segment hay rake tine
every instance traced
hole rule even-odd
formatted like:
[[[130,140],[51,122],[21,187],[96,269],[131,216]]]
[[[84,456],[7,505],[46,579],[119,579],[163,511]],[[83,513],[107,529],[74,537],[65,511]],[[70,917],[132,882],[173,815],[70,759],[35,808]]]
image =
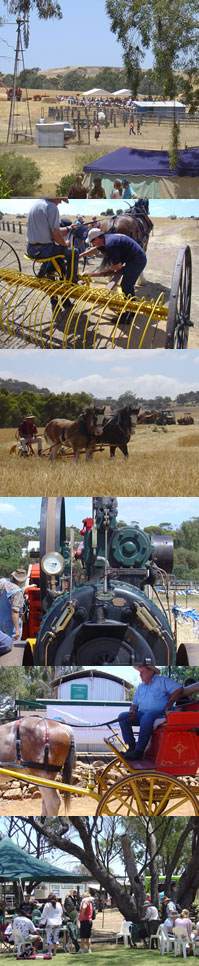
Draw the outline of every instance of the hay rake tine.
[[[91,304],[91,307],[89,311],[85,325],[83,339],[83,349],[85,349],[86,345],[86,339],[87,331],[90,319],[93,309],[93,304]],[[94,308],[96,308],[98,303],[100,302],[100,295],[98,295],[95,302]]]
[[[128,296],[125,302],[125,304],[122,308],[118,316],[114,330],[111,345],[112,350],[115,346],[115,339],[119,325],[122,316],[127,309],[129,305],[129,301],[130,303],[132,300],[132,296]]]
[[[81,294],[76,302],[72,307],[68,317],[64,331],[63,340],[63,348],[67,348],[67,342],[70,329],[73,319],[75,311],[78,308],[82,301],[82,292]]]
[[[106,301],[105,305],[102,306],[102,309],[99,316],[94,335],[93,346],[93,348],[95,348],[96,340],[99,327],[105,309],[106,310],[108,308],[109,304],[112,300],[112,292],[111,294]]]
[[[162,294],[161,292],[154,304],[153,302],[152,310],[147,320],[147,322],[144,329],[138,348],[141,349],[149,326],[152,319],[154,315],[155,310],[160,306],[161,308],[162,302],[162,298],[164,298],[163,292]]]
[[[70,280],[65,280],[33,277],[15,270],[0,269],[1,294],[0,325],[5,339],[7,329],[8,337],[22,338],[26,346],[30,343],[40,344],[42,348],[54,348],[54,338],[59,348],[78,347],[78,343],[85,350],[87,342],[92,349],[100,348],[100,338],[103,345],[103,326],[107,329],[105,343],[113,349],[122,343],[129,350],[133,341],[132,335],[139,315],[147,317],[143,320],[143,332],[138,345],[139,350],[143,347],[151,322],[153,322],[150,343],[150,348],[155,344],[159,322],[166,325],[165,340],[165,348],[172,341],[174,328],[176,332],[177,305],[182,302],[183,326],[190,313],[191,284],[190,271],[187,280],[182,272],[181,265],[182,257],[180,249],[178,254],[177,267],[178,273],[173,282],[168,310],[164,303],[164,293],[160,293],[156,301],[144,298],[140,299],[130,294],[126,297],[121,291],[107,292],[107,287],[102,284],[99,288],[93,284],[89,276],[74,283]],[[73,302],[66,319],[63,319],[63,325],[59,325],[59,334],[55,334],[59,314],[71,296]],[[120,334],[119,327],[126,311],[133,315],[128,331]],[[54,311],[52,303],[49,319],[49,303],[55,300]],[[115,323],[111,313],[118,315]],[[179,344],[177,348],[186,348],[184,339],[184,345]],[[22,310],[22,300],[25,304]],[[82,318],[86,312],[86,319]]]
[[[142,304],[144,304],[145,299],[143,297],[140,302],[140,304],[136,310],[130,326],[127,344],[127,349],[129,349],[132,332],[137,319],[140,313]]]
[[[87,301],[87,295],[85,295],[84,301],[82,307],[79,312],[77,318],[75,325],[73,339],[73,347],[75,350],[76,344],[76,336],[77,330],[81,316],[83,313],[85,309]],[[84,329],[85,338],[86,337],[87,327],[88,329],[87,321],[86,319],[86,321]],[[85,348],[84,335],[83,336],[83,348]],[[91,310],[92,312],[93,306],[93,305],[92,305]]]

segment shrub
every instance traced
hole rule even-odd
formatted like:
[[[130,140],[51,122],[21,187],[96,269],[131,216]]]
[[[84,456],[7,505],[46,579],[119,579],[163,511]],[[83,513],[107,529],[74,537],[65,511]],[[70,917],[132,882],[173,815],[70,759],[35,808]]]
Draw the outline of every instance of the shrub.
[[[14,153],[6,153],[0,155],[0,165],[3,179],[6,181],[8,187],[9,197],[18,198],[26,197],[33,198],[40,188],[40,170],[34,161]]]
[[[65,197],[67,196],[69,188],[71,187],[74,182],[75,178],[75,174],[73,173],[74,174],[65,175],[61,178],[60,182],[56,186],[56,197],[58,198],[62,196]]]

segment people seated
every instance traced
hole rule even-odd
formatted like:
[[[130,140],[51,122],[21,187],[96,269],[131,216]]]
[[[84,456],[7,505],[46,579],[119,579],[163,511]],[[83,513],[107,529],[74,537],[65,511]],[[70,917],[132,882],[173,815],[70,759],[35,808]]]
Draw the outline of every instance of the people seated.
[[[22,940],[26,941],[30,939],[32,943],[34,951],[32,958],[36,958],[36,953],[42,939],[41,935],[38,929],[34,925],[31,919],[23,913],[20,910],[15,916],[13,920],[12,927],[12,935],[14,936],[15,929],[21,934]]]
[[[38,431],[33,414],[27,414],[25,418],[21,422],[18,429],[18,437],[20,441],[23,456],[27,456],[29,447],[36,443],[37,446],[38,456],[41,456],[42,452],[42,437],[38,435]]]
[[[185,930],[186,931],[188,940],[191,941],[192,937],[193,928],[193,924],[190,918],[189,910],[185,909],[183,909],[181,913],[176,917],[175,922],[175,926],[182,926]]]
[[[176,685],[176,681],[165,675],[161,675],[159,667],[149,667],[144,664],[141,666],[134,666],[139,671],[142,683],[138,687],[134,693],[133,702],[130,707],[129,712],[122,712],[118,718],[124,742],[129,746],[128,750],[124,753],[124,757],[129,761],[139,760],[143,758],[144,751],[152,734],[153,726],[155,719],[167,715],[175,700],[181,695],[183,688],[181,685]],[[139,736],[136,744],[133,732],[133,724],[140,725]]]

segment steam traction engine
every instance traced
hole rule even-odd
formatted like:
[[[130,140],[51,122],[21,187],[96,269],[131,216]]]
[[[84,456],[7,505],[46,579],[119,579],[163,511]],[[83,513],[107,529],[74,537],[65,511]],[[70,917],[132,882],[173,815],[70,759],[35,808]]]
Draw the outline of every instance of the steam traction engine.
[[[41,591],[42,609],[44,616],[39,628],[34,655],[34,664],[39,665],[89,664],[104,665],[132,665],[146,661],[150,665],[164,665],[175,664],[175,651],[174,638],[165,614],[150,598],[150,588],[154,586],[160,571],[171,573],[173,561],[173,540],[169,537],[155,536],[151,538],[135,524],[123,527],[117,527],[117,498],[94,498],[91,518],[83,521],[83,542],[75,555],[81,560],[82,571],[79,586],[73,586],[72,563],[69,563],[69,552],[65,542],[65,506],[63,498],[43,498],[41,512]],[[66,575],[69,582],[69,590],[64,590]]]

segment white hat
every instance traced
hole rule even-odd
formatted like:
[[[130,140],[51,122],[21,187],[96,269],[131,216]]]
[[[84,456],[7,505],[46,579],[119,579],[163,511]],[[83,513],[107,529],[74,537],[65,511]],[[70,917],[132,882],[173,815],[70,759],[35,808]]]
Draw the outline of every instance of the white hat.
[[[96,238],[101,236],[103,233],[102,229],[96,228],[92,228],[88,233],[87,241],[90,243],[91,242]]]

